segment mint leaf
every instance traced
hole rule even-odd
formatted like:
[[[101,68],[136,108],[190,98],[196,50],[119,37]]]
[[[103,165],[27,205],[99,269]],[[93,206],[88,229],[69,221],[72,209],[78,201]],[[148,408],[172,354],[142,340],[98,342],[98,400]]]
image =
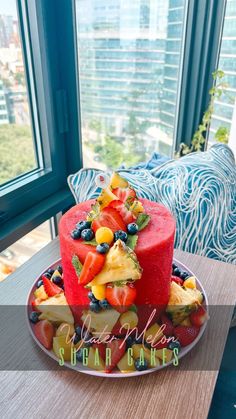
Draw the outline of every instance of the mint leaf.
[[[89,241],[85,241],[82,243],[93,246],[97,246],[98,244],[94,238],[93,240]]]
[[[75,270],[78,277],[79,278],[81,271],[83,267],[83,266],[79,259],[77,255],[74,255],[72,258],[72,265],[73,265]]]
[[[138,239],[138,235],[128,235],[128,240],[127,238],[126,244],[130,249],[134,250],[137,244]]]
[[[139,231],[145,228],[149,223],[151,218],[148,214],[142,213],[140,213],[137,218],[136,223],[138,226]]]

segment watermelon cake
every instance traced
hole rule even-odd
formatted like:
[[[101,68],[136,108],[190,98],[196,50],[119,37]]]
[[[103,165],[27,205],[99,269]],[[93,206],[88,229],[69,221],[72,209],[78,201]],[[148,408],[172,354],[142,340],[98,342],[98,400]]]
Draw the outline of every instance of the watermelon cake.
[[[114,172],[110,179],[105,174],[98,177],[97,184],[102,188],[98,198],[77,204],[62,216],[59,227],[59,234],[62,265],[48,269],[38,281],[31,304],[30,320],[33,325],[35,335],[42,345],[49,350],[53,349],[54,353],[60,360],[71,361],[76,350],[76,360],[93,369],[109,373],[117,367],[122,372],[141,371],[175,359],[182,346],[187,346],[198,336],[201,327],[207,319],[207,313],[203,305],[203,297],[196,284],[196,279],[173,264],[173,255],[175,232],[175,221],[168,209],[159,203],[139,198],[128,182]]]

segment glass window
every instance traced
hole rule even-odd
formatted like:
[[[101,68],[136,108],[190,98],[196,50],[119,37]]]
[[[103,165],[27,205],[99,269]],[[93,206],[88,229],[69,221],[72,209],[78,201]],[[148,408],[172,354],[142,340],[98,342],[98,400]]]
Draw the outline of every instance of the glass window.
[[[216,142],[214,137],[218,129],[222,127],[227,128],[229,135],[229,144],[235,153],[236,156],[236,79],[236,0],[227,0],[226,9],[223,32],[220,52],[218,68],[224,71],[225,75],[224,80],[228,85],[227,89],[218,102],[217,100],[216,102],[209,135],[208,147]]]
[[[6,1],[1,0],[0,3],[0,157],[0,185],[9,181],[38,167],[38,163],[31,128],[31,124],[28,98],[26,84],[26,77],[22,54],[22,50],[17,13],[16,0],[10,0]]]
[[[128,166],[148,159],[153,151],[158,151],[168,155],[172,154],[174,143],[177,98],[180,78],[181,54],[186,6],[185,0],[161,0],[154,2],[150,0],[137,0],[126,2],[122,0],[76,0],[77,31],[78,41],[78,62],[79,60],[83,153],[85,166],[93,166],[102,168],[109,167],[115,168],[124,163]]]

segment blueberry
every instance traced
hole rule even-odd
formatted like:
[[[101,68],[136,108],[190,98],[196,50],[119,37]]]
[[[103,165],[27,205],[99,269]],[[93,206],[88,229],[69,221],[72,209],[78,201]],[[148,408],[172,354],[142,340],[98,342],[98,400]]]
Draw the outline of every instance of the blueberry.
[[[144,360],[141,360],[141,362],[139,358],[135,360],[135,367],[137,371],[143,371],[147,370],[148,367],[148,363],[146,359],[144,357]]]
[[[92,344],[91,340],[93,336],[88,332],[85,332],[83,335],[83,339],[85,340],[85,344],[84,342],[85,347],[89,347],[93,345]]]
[[[88,298],[89,298],[91,302],[97,303],[98,301],[95,297],[93,293],[90,291],[88,294]]]
[[[63,269],[61,265],[58,265],[56,269],[62,276],[63,270]]]
[[[81,340],[81,336],[80,336],[76,334],[73,336],[73,344],[75,345]]]
[[[187,272],[183,271],[180,273],[180,278],[183,280],[185,280],[191,275]]]
[[[99,301],[99,304],[102,309],[107,309],[111,308],[111,307],[107,300],[106,299],[102,299],[104,300]]]
[[[137,338],[135,338],[134,341],[135,344],[142,344],[143,342],[143,338],[141,337]]]
[[[75,240],[80,239],[81,235],[81,231],[78,229],[74,229],[71,233],[71,237]]]
[[[98,302],[90,302],[89,307],[91,311],[95,312],[99,312],[101,309],[101,308]]]
[[[77,326],[75,329],[76,336],[77,335],[81,337],[81,334],[82,330],[80,326]]]
[[[40,313],[36,311],[32,311],[30,314],[29,318],[31,322],[35,324],[39,321],[39,317]]]
[[[78,362],[83,362],[83,348],[80,348],[76,353],[76,358]]]
[[[81,233],[81,238],[86,241],[91,241],[94,237],[94,233],[92,229],[84,229]]]
[[[178,267],[175,263],[172,263],[172,270],[174,271],[175,268],[179,268]]]
[[[127,340],[126,338],[126,350],[129,348],[131,348],[134,342],[133,338],[131,336],[128,336]]]
[[[177,266],[173,271],[173,273],[174,275],[179,277],[181,272],[179,268]]]
[[[180,342],[178,341],[170,341],[168,345],[168,348],[171,350],[175,349],[173,348],[178,348],[179,352],[181,348]]]
[[[37,288],[38,288],[43,285],[43,281],[41,278],[37,283]]]
[[[51,275],[47,272],[46,272],[42,275],[45,277],[49,279],[51,279]]]
[[[89,221],[81,221],[76,224],[76,228],[80,230],[81,231],[85,230],[86,229],[90,229],[91,225],[91,222]]]
[[[60,286],[62,285],[62,280],[61,276],[55,276],[52,278],[52,282],[57,285]]]
[[[145,340],[144,345],[145,347],[149,349],[151,349],[152,345],[151,347],[151,343],[147,343]]]
[[[130,235],[135,235],[138,231],[138,225],[135,223],[131,223],[127,225],[127,230]]]
[[[54,272],[54,269],[52,268],[50,268],[46,271],[52,276]]]
[[[99,244],[96,248],[97,252],[102,254],[106,254],[109,250],[109,245],[106,243],[103,243]]]
[[[115,232],[114,235],[114,240],[117,241],[119,239],[123,241],[124,242],[126,242],[128,238],[127,233],[122,230],[119,230]]]

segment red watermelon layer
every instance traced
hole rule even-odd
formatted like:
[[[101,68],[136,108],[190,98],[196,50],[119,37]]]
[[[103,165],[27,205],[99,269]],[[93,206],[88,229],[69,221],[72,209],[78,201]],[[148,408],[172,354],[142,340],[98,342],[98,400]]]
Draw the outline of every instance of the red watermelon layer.
[[[145,212],[151,216],[151,220],[147,227],[138,234],[139,238],[138,243],[135,249],[139,262],[143,270],[142,278],[135,283],[137,290],[136,304],[141,305],[164,306],[168,303],[170,287],[173,254],[175,230],[175,222],[173,217],[169,211],[162,205],[145,199],[140,199],[145,209]],[[70,209],[62,218],[60,223],[59,232],[62,262],[64,277],[65,292],[68,303],[72,306],[80,306],[87,305],[89,301],[87,296],[88,290],[82,286],[78,284],[78,279],[72,264],[72,259],[73,255],[77,255],[83,264],[88,251],[95,251],[95,247],[89,245],[85,245],[82,240],[73,240],[70,235],[77,222],[84,220],[94,201],[88,201],[77,205]]]

